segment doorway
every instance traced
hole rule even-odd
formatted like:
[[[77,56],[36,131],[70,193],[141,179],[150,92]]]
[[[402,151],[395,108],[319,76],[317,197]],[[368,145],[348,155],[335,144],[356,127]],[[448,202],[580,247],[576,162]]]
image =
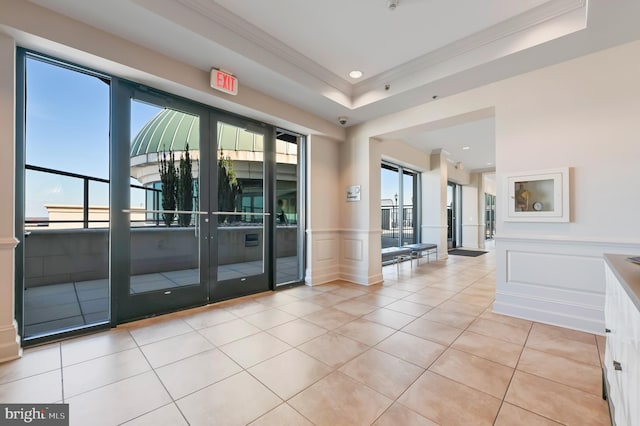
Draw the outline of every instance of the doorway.
[[[492,194],[485,193],[485,239],[490,240],[494,238],[495,234],[495,228],[496,200],[496,196]]]
[[[269,201],[266,161],[272,154],[274,140],[271,127],[218,112],[188,101],[142,91],[134,86],[123,84],[123,91],[129,96],[130,149],[127,169],[118,173],[130,175],[128,207],[121,212],[128,216],[121,221],[128,224],[127,231],[117,233],[116,242],[128,243],[128,259],[120,259],[129,265],[129,275],[117,278],[129,284],[118,288],[118,321],[125,321],[269,290],[270,265],[267,261],[271,244],[268,230],[273,207]],[[126,203],[121,194],[113,195]],[[126,161],[118,161],[117,167]]]
[[[461,237],[462,233],[461,220],[461,186],[452,182],[448,182],[447,191],[447,241],[448,249],[459,247],[462,245]]]

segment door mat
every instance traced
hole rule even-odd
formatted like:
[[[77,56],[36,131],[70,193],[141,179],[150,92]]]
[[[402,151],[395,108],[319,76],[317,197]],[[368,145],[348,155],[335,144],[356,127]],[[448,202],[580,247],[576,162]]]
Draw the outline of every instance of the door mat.
[[[465,256],[470,257],[477,257],[486,253],[488,252],[484,251],[469,250],[459,249],[453,249],[448,251],[448,254],[453,255]]]

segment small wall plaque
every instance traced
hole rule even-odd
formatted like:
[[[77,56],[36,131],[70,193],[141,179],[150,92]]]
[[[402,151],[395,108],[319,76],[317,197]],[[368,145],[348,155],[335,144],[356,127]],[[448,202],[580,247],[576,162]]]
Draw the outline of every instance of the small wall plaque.
[[[347,189],[347,201],[350,202],[360,201],[361,193],[361,186],[359,185],[352,185],[354,186],[349,186]]]

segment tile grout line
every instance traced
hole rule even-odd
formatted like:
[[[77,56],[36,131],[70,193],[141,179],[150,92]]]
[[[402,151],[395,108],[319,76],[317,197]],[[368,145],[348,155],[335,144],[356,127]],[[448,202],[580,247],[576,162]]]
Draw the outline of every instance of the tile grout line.
[[[514,377],[521,359],[523,353],[530,335],[533,328],[533,321],[527,333],[527,337],[523,343],[522,348],[519,355],[512,372],[511,376],[504,393],[503,398],[502,398],[497,412],[493,422],[494,426],[498,418],[503,406],[505,402],[506,396],[511,386]],[[520,408],[522,407],[517,406]]]
[[[161,379],[156,369],[151,363],[139,344],[138,343],[132,334],[131,336],[141,354],[153,372],[156,378],[171,400],[171,402],[162,406],[163,407],[170,404],[174,404],[187,424],[189,424],[189,422],[184,414],[169,391],[164,383]],[[162,407],[157,407],[147,412],[142,414],[138,417],[145,415],[154,411]],[[125,423],[134,419],[128,419],[123,423]],[[143,372],[138,375],[144,374],[147,372]],[[186,324],[193,329],[188,323]],[[183,322],[187,322],[183,320]]]

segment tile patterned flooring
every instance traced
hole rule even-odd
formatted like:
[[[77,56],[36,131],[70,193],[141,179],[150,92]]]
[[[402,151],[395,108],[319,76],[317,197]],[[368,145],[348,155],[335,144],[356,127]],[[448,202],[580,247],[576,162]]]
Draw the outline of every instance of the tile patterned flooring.
[[[384,267],[385,284],[366,287],[339,281],[315,287],[300,287],[245,298],[127,324],[107,332],[27,349],[22,359],[0,365],[0,402],[68,402],[72,425],[361,425],[610,425],[606,403],[601,397],[601,362],[605,343],[602,337],[491,313],[495,290],[495,261],[493,252],[477,258],[455,256],[412,267],[403,263],[397,276],[395,266]]]

